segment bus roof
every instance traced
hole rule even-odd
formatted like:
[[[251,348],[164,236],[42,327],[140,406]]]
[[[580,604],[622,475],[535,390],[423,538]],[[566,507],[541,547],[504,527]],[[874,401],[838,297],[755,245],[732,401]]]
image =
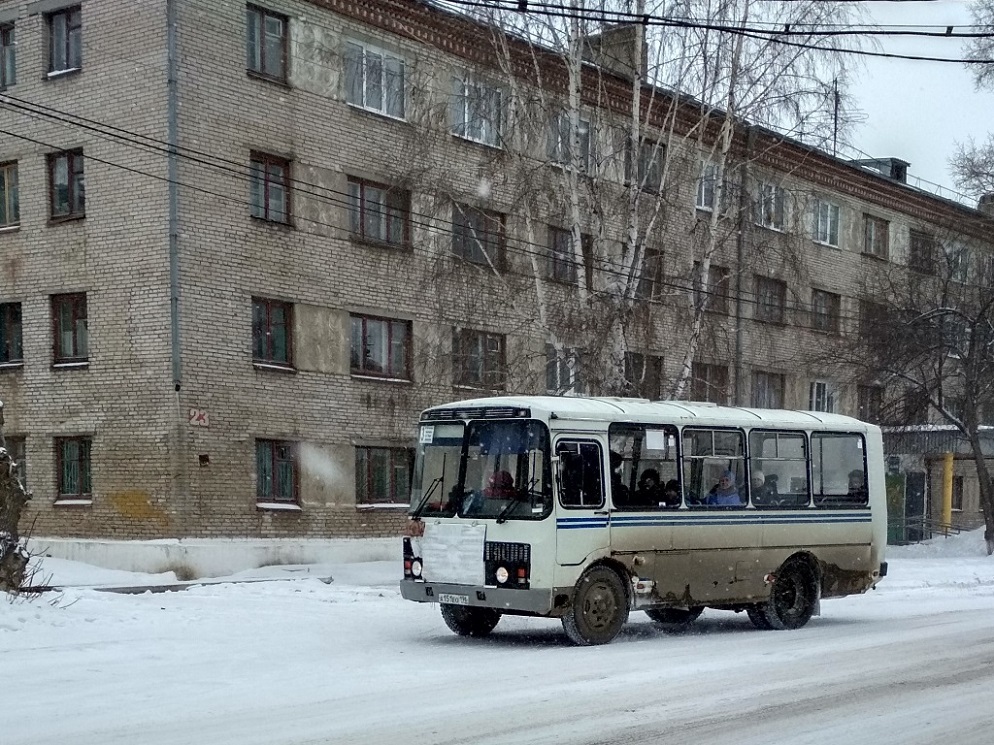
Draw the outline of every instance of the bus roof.
[[[617,421],[627,421],[758,427],[767,426],[793,426],[803,429],[822,427],[862,431],[876,429],[876,426],[851,417],[825,412],[721,406],[712,403],[664,400],[656,401],[635,398],[510,395],[463,400],[433,407],[426,411],[462,409],[486,409],[493,410],[502,408],[529,409],[534,417],[545,419]]]

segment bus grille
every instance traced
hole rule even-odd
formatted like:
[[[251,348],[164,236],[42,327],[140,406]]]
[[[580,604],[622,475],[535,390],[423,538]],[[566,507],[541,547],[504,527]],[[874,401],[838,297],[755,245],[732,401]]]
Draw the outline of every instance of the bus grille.
[[[487,541],[484,546],[485,584],[489,586],[523,589],[528,589],[530,580],[530,545],[525,543],[499,542],[493,542]],[[498,571],[501,567],[509,573],[504,583],[498,580]]]

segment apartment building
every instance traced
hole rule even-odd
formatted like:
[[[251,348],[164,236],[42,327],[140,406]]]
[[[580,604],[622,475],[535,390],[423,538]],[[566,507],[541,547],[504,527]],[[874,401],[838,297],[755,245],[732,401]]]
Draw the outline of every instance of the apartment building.
[[[827,340],[858,332],[866,273],[915,265],[936,232],[958,226],[977,266],[991,249],[991,225],[981,213],[908,187],[900,160],[853,164],[755,127],[743,132],[729,161],[673,138],[667,116],[693,117],[693,109],[649,108],[637,151],[614,133],[632,89],[623,65],[583,66],[591,86],[571,118],[556,57],[470,20],[414,0],[277,0],[248,4],[182,0],[135,3],[124,0],[0,1],[0,382],[8,439],[34,495],[26,521],[36,535],[123,538],[194,537],[360,537],[396,535],[404,524],[416,415],[431,404],[498,391],[561,394],[613,391],[656,398],[666,395],[683,365],[689,329],[704,297],[701,343],[694,348],[688,397],[736,404],[836,411],[873,418],[886,393],[877,384],[850,385],[844,371],[817,357]],[[633,289],[601,338],[622,331],[620,383],[589,362],[598,304],[624,293],[623,274]],[[624,253],[624,218],[631,190],[648,196],[638,207],[649,225],[636,253]]]

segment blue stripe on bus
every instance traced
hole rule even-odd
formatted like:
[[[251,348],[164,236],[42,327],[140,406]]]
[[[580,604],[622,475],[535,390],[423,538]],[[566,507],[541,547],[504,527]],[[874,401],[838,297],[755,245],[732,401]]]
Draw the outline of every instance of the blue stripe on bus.
[[[807,514],[791,515],[706,515],[698,514],[682,516],[614,515],[610,518],[610,522],[614,527],[671,527],[694,526],[727,526],[835,524],[863,524],[872,522],[872,517],[865,513],[823,513],[816,515]],[[557,519],[557,529],[607,528],[609,523],[606,517],[566,517]]]

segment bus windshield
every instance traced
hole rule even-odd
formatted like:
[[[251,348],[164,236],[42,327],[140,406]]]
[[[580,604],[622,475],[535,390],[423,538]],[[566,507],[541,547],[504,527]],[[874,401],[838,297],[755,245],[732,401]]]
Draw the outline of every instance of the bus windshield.
[[[498,519],[542,519],[551,512],[552,497],[548,431],[542,423],[526,420],[511,421],[473,421],[466,425],[459,423],[425,424],[421,426],[412,487],[411,514],[418,516],[453,516]]]

